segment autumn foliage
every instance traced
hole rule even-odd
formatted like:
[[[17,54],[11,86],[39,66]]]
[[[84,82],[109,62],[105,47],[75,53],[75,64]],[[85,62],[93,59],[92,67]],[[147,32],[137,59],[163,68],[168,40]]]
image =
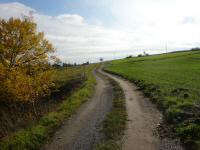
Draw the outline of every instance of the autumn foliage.
[[[29,17],[24,17],[23,19],[19,19],[11,18],[8,20],[0,19],[0,81],[0,102],[14,102],[33,103],[41,97],[49,94],[50,87],[54,86],[52,80],[52,72],[49,63],[52,54],[55,50],[50,42],[44,38],[44,33],[40,32],[37,32],[37,26]]]

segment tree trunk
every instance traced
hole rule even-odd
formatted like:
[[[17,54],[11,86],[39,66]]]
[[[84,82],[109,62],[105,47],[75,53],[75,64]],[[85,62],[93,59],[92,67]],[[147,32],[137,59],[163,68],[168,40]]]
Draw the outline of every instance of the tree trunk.
[[[38,119],[38,115],[35,105],[35,99],[32,103],[34,115],[35,115],[36,119]]]

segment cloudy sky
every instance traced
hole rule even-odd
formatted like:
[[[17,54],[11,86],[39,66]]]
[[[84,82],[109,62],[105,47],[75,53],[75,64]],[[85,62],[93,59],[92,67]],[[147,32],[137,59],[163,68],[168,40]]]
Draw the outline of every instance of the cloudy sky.
[[[24,15],[33,15],[35,21],[38,25],[38,30],[45,32],[46,38],[50,40],[57,49],[56,55],[66,62],[74,63],[75,62],[81,63],[89,60],[91,62],[98,61],[100,57],[107,59],[112,59],[121,58],[131,54],[136,55],[145,51],[151,54],[162,53],[169,51],[180,50],[200,46],[200,0],[20,0],[16,1],[10,0],[0,0],[0,17],[6,19],[12,16],[17,17]]]

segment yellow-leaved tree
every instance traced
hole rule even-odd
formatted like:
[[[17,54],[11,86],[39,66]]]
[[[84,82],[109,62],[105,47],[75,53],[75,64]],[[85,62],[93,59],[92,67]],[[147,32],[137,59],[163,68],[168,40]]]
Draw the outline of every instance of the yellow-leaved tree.
[[[8,20],[0,19],[0,102],[14,102],[31,103],[33,104],[41,97],[49,94],[49,89],[53,86],[51,69],[49,64],[50,56],[56,50],[48,40],[44,38],[44,32],[37,32],[37,25],[28,17],[21,18],[11,18]]]

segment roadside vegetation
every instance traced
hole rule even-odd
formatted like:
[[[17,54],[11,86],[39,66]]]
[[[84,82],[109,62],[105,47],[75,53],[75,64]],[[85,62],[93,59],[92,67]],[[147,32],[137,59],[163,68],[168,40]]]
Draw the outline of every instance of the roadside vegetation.
[[[5,137],[23,128],[25,128],[33,124],[39,120],[42,116],[56,109],[59,103],[60,103],[65,99],[72,93],[81,87],[86,80],[87,80],[85,76],[84,75],[84,67],[81,66],[77,67],[66,68],[56,69],[52,69],[52,82],[54,85],[50,90],[50,94],[39,98],[35,103],[35,107],[33,107],[32,103],[22,102],[16,102],[13,98],[13,101],[4,102],[0,101],[0,132],[1,138]]]
[[[122,143],[122,139],[126,125],[127,117],[125,105],[125,99],[123,91],[116,81],[113,81],[115,80],[109,78],[109,80],[112,86],[113,86],[114,94],[113,103],[111,111],[107,114],[106,118],[103,123],[103,127],[102,132],[103,132],[105,137],[104,138],[103,142],[98,145],[97,144],[96,150],[117,150],[121,149]]]
[[[189,51],[172,53],[166,54],[132,58],[128,58],[120,60],[112,61],[105,69],[110,72],[121,76],[135,83],[146,95],[146,96],[150,97],[153,103],[157,104],[158,108],[163,112],[165,120],[167,126],[170,126],[172,130],[173,136],[179,137],[185,146],[189,149],[200,149],[200,75],[200,51],[197,50],[193,51]]]
[[[81,88],[75,91],[60,104],[59,105],[56,110],[45,115],[41,118],[40,118],[38,122],[34,124],[30,127],[25,129],[20,130],[17,132],[3,139],[0,143],[0,149],[3,150],[13,149],[17,150],[34,149],[39,149],[42,145],[46,143],[53,133],[59,126],[62,122],[65,119],[69,118],[81,105],[83,103],[89,99],[93,92],[95,84],[95,79],[92,73],[93,69],[97,66],[93,65],[91,65],[87,67],[86,66],[85,71],[86,80],[83,84]]]
[[[53,54],[55,50],[53,46],[49,41],[45,39],[43,32],[37,32],[37,26],[29,17],[25,17],[22,19],[17,19],[11,18],[7,20],[0,19],[0,80],[0,123],[0,137],[4,137],[7,133],[7,132],[11,132],[18,128],[18,122],[24,122],[25,120],[23,115],[25,114],[31,118],[37,118],[39,115],[37,111],[36,105],[43,97],[47,96],[51,93],[51,89],[55,86],[53,79],[54,70],[49,63],[51,61],[53,63],[58,60]],[[26,126],[25,122],[22,126]],[[19,112],[20,115],[16,116]],[[21,111],[25,113],[20,113]]]
[[[29,17],[25,17],[21,19],[10,18],[9,20],[0,19],[0,38],[1,36],[0,45],[0,149],[3,150],[13,149],[17,150],[34,149],[39,149],[41,145],[45,143],[51,136],[51,135],[64,119],[70,117],[83,102],[87,101],[92,94],[95,84],[95,79],[92,72],[95,69],[96,65],[72,65],[64,67],[60,66],[61,61],[53,55],[55,49],[51,43],[45,38],[44,33],[37,31],[37,25]]]

